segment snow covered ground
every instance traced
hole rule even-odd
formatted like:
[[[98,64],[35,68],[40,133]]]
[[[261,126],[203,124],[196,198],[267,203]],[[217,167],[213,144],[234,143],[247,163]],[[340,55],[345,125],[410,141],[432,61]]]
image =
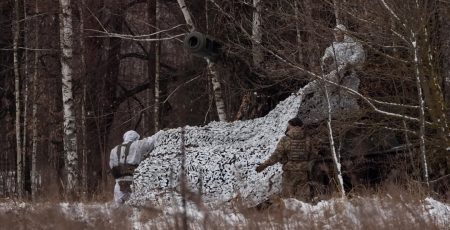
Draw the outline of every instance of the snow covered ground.
[[[191,229],[245,229],[249,228],[258,229],[396,229],[449,229],[450,223],[450,205],[428,198],[419,201],[403,200],[399,198],[358,197],[348,200],[334,199],[326,201],[322,201],[315,205],[309,204],[293,199],[281,200],[270,208],[262,211],[240,207],[236,205],[232,207],[213,208],[188,202],[185,220]],[[0,229],[141,229],[168,229],[181,228],[183,217],[183,209],[180,203],[158,209],[148,208],[117,207],[111,203],[93,203],[89,204],[77,203],[40,203],[34,204],[9,202],[0,203]]]

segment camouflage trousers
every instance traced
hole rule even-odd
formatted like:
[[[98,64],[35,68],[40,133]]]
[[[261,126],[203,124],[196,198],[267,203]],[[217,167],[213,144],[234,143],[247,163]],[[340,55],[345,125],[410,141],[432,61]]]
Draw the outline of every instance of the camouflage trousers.
[[[311,198],[310,186],[309,181],[308,175],[308,171],[300,170],[284,170],[282,176],[282,185],[281,198],[295,198],[302,201],[309,202]]]

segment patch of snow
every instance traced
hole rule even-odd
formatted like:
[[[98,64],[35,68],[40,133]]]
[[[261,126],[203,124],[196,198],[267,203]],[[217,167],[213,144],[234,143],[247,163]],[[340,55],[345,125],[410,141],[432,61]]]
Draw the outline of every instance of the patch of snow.
[[[358,197],[351,199],[334,199],[322,201],[314,205],[302,202],[292,198],[281,200],[282,205],[275,211],[282,214],[282,223],[270,216],[261,215],[256,219],[245,210],[232,207],[223,207],[217,209],[189,202],[186,207],[187,221],[191,229],[204,229],[208,223],[214,223],[216,228],[235,228],[239,229],[254,226],[264,229],[307,229],[314,226],[318,229],[333,229],[339,226],[354,229],[363,229],[369,225],[376,223],[379,229],[392,228],[392,223],[411,223],[411,227],[417,224],[436,226],[437,228],[448,229],[450,217],[450,205],[428,197],[420,203],[405,200],[397,201],[390,198],[377,198]],[[55,210],[66,218],[94,229],[100,224],[122,224],[133,229],[164,229],[173,228],[179,224],[180,216],[185,210],[177,203],[156,209],[151,216],[145,217],[148,209],[123,206],[119,208],[113,203],[93,203],[89,204],[79,203],[28,203],[8,201],[0,204],[0,216],[8,218],[8,214],[13,218],[24,218],[19,215],[29,215],[28,218],[35,214],[42,216],[42,211]],[[48,219],[48,226],[35,226],[42,228],[53,226],[54,220]],[[26,226],[33,229],[32,223]],[[247,214],[242,213],[244,210]]]
[[[425,200],[425,209],[429,214],[430,218],[432,218],[438,225],[443,226],[450,226],[450,206],[447,204],[442,203],[433,199],[434,198],[427,197]]]

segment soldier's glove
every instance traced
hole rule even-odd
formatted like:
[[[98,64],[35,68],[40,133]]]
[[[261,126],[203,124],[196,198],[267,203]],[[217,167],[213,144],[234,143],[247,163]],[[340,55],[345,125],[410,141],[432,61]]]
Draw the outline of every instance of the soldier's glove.
[[[260,172],[264,170],[267,166],[265,164],[261,164],[257,166],[255,170],[255,171],[259,173]]]

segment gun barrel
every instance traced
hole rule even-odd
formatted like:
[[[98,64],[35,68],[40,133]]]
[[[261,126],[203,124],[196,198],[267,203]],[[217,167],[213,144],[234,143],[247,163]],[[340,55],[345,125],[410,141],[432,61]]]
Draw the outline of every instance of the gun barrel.
[[[185,36],[184,43],[184,48],[188,50],[192,55],[200,57],[213,59],[219,56],[221,52],[221,43],[209,36],[201,33],[199,32],[194,31],[194,32],[189,33]]]

